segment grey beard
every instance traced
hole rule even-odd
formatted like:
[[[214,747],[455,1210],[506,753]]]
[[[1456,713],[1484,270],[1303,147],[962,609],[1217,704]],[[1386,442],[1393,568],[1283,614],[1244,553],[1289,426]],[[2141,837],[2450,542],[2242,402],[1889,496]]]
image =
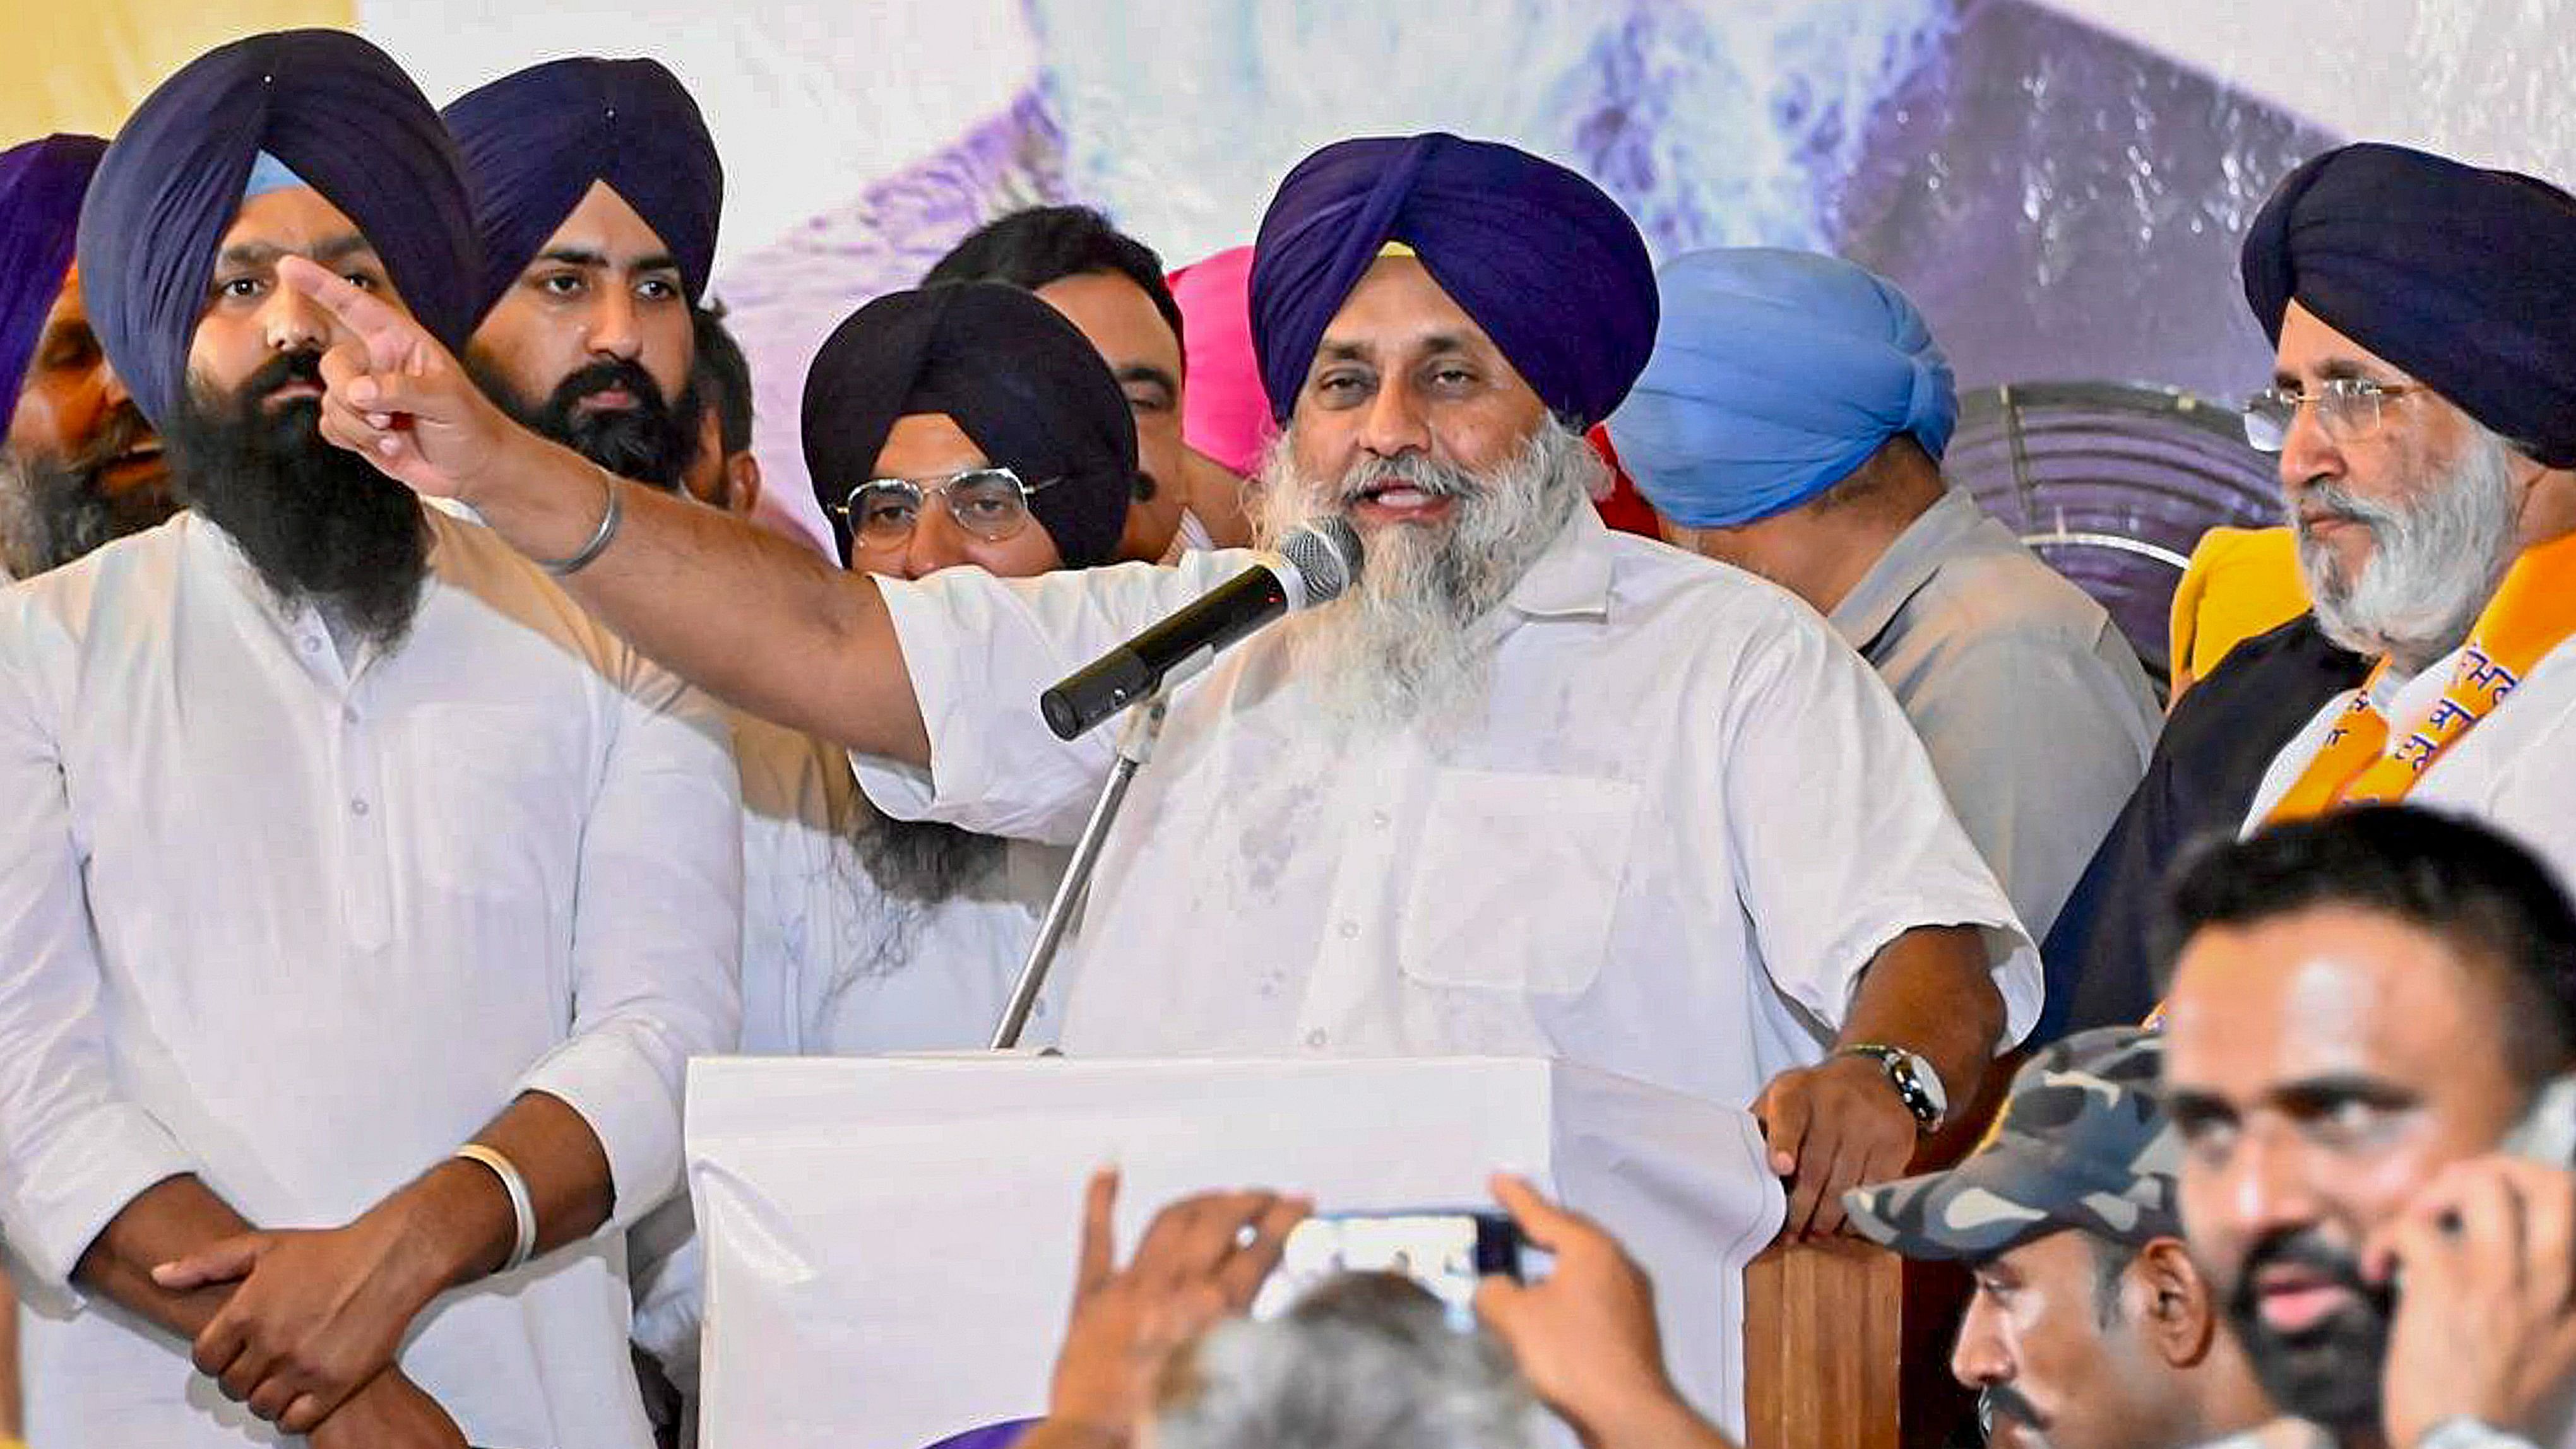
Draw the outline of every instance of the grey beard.
[[[2385,655],[2405,674],[2418,673],[2462,644],[2515,558],[2516,509],[2507,445],[2481,427],[2457,457],[2432,477],[2413,499],[2393,504],[2361,499],[2338,485],[2314,482],[2304,490],[2307,499],[2369,526],[2374,543],[2356,578],[2347,576],[2331,554],[2295,525],[2301,570],[2323,633],[2340,646],[2369,657]]]
[[[1362,489],[1391,480],[1456,502],[1447,521],[1433,526],[1398,524],[1369,531],[1364,538],[1365,562],[1358,588],[1335,603],[1295,617],[1282,626],[1299,675],[1318,691],[1336,724],[1369,733],[1464,716],[1480,704],[1489,681],[1490,646],[1472,627],[1499,606],[1606,477],[1606,467],[1582,436],[1550,417],[1511,459],[1483,475],[1421,457],[1365,460],[1334,480],[1314,478],[1298,468],[1286,437],[1274,444],[1264,466],[1258,534],[1265,546],[1322,516],[1349,516]]]

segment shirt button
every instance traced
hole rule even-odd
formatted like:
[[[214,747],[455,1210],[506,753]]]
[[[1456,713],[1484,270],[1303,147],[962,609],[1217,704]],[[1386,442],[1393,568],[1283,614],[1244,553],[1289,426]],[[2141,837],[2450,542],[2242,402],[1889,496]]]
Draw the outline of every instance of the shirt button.
[[[353,798],[350,803],[350,807],[353,814],[362,817],[368,814],[370,809],[369,803],[364,798]]]
[[[1360,933],[1360,926],[1356,921],[1344,920],[1338,927],[1339,935],[1346,940],[1356,938]]]
[[[344,706],[340,716],[345,724],[356,725],[360,718],[360,712],[354,705]]]
[[[1381,830],[1387,828],[1391,823],[1391,816],[1383,810],[1373,811],[1369,819],[1371,826]]]
[[[318,652],[321,646],[321,641],[316,637],[308,635],[299,640],[301,649],[306,653],[310,654]]]
[[[1327,1033],[1319,1028],[1308,1032],[1305,1038],[1306,1045],[1311,1049],[1319,1050],[1325,1047],[1328,1041]]]

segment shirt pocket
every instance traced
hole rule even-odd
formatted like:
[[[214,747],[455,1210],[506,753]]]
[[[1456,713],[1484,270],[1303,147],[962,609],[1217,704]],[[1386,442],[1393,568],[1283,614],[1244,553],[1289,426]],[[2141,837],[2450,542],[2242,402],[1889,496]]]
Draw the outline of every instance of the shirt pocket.
[[[1426,986],[1570,996],[1588,989],[1601,971],[1639,809],[1641,788],[1627,781],[1554,775],[1445,770],[1436,776],[1422,841],[1405,895],[1398,937],[1400,969],[1408,979]]]
[[[407,854],[423,880],[442,890],[480,897],[503,896],[551,902],[571,884],[562,878],[577,855],[589,783],[563,749],[568,727],[542,710],[525,706],[441,703],[416,705],[409,710],[391,764],[417,786]]]

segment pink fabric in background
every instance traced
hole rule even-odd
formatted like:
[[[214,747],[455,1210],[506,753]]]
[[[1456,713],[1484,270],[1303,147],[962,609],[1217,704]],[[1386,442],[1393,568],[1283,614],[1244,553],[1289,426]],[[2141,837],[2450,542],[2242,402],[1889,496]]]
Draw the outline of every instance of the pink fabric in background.
[[[1241,476],[1252,476],[1274,431],[1252,343],[1247,290],[1253,248],[1244,246],[1223,251],[1171,273],[1167,279],[1184,319],[1186,372],[1183,423],[1186,443]]]

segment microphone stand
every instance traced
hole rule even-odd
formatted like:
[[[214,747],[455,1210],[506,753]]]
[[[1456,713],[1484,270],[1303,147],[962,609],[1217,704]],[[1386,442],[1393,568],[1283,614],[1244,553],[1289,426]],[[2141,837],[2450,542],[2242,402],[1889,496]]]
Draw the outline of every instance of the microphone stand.
[[[990,1044],[993,1050],[1011,1050],[1018,1044],[1074,916],[1085,897],[1109,831],[1139,770],[1151,759],[1167,717],[1173,689],[1191,670],[1169,679],[1153,693],[1130,707],[1117,748],[1115,763],[1074,850],[1065,874],[1049,905]]]

